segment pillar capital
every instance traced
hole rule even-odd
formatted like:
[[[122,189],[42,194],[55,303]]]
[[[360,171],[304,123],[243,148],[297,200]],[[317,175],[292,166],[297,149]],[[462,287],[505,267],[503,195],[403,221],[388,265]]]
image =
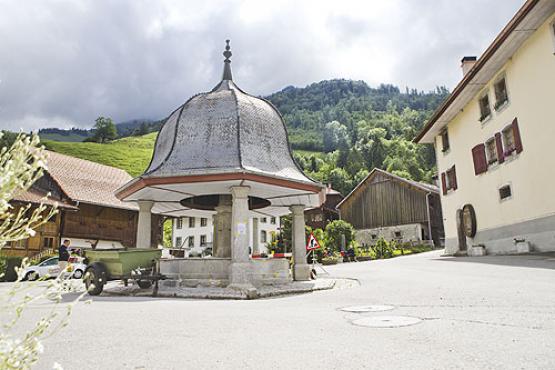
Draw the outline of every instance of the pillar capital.
[[[294,214],[293,215],[304,215],[305,206],[303,205],[293,205],[289,207],[290,211]]]
[[[138,200],[137,202],[140,211],[150,212],[152,209],[154,205],[154,201],[150,200]]]
[[[248,195],[250,191],[250,187],[248,186],[233,186],[229,188],[234,199],[248,198]]]

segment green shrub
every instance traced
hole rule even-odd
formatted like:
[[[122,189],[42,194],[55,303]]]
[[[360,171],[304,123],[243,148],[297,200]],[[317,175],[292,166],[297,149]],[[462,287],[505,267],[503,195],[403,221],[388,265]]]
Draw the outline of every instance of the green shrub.
[[[340,256],[332,255],[334,256],[329,256],[323,257],[321,263],[324,265],[330,265],[337,264],[339,261]]]
[[[375,252],[376,258],[382,259],[385,258],[389,258],[393,257],[394,252],[394,248],[392,248],[391,244],[387,242],[384,238],[380,238],[376,243],[373,248],[374,252]]]
[[[15,270],[16,267],[20,267],[22,262],[22,257],[10,256],[0,256],[0,281],[8,282],[12,282],[17,280],[17,274]]]
[[[352,225],[346,221],[340,220],[335,220],[328,224],[325,229],[325,238],[327,247],[336,251],[340,250],[341,244],[341,236],[344,235],[345,237],[345,242],[346,246],[351,244],[355,237],[355,231]]]

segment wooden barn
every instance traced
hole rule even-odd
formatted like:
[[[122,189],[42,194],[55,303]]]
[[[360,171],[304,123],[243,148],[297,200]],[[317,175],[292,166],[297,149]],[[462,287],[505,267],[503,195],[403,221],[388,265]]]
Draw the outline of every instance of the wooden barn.
[[[374,169],[355,189],[338,204],[341,219],[351,223],[357,231],[357,241],[362,244],[372,245],[379,239],[420,242],[433,240],[435,246],[439,246],[444,235],[439,190],[436,186],[409,180],[379,169]]]
[[[13,203],[16,208],[29,203],[38,205],[47,193],[52,194],[45,203],[50,204],[57,202],[59,206],[59,213],[50,221],[37,230],[35,236],[25,240],[8,244],[2,252],[9,255],[33,256],[45,251],[50,251],[57,248],[64,238],[71,239],[73,247],[86,248],[135,247],[136,243],[138,210],[138,206],[131,202],[122,202],[114,196],[116,190],[133,178],[123,170],[89,161],[48,151],[48,172],[34,184],[30,190],[15,197]],[[162,217],[153,214],[153,225],[161,225],[157,228],[153,228],[152,235],[153,247],[161,241],[161,229]]]

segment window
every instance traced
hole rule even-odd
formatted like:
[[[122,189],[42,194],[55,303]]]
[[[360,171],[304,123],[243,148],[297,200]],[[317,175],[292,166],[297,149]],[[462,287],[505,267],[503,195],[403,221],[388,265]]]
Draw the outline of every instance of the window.
[[[189,217],[189,228],[194,228],[195,226],[195,217]]]
[[[182,218],[178,218],[177,220],[176,218],[176,229],[182,229],[183,225],[183,220]]]
[[[178,248],[180,248],[182,244],[182,237],[176,237],[176,241],[175,244],[177,245],[174,245]]]
[[[502,132],[504,151],[504,155],[507,156],[511,155],[515,150],[516,149],[515,144],[514,132],[513,131],[512,126],[507,126]]]
[[[498,161],[497,148],[495,138],[492,138],[487,141],[485,146],[486,152],[487,164],[490,165],[494,164]]]
[[[554,19],[551,25],[552,27],[552,33],[553,39],[554,51],[555,49],[555,21]],[[554,53],[555,55],[555,52]]]
[[[499,187],[499,192],[500,200],[502,200],[509,199],[512,195],[511,187],[510,185],[506,185],[500,188]]]
[[[372,240],[376,240],[377,238],[377,234],[371,234],[371,238]]]
[[[270,223],[275,225],[276,223],[276,217],[271,217],[270,222]]]
[[[400,231],[396,231],[395,230],[394,235],[396,239],[401,239],[402,237],[402,232]]]
[[[446,128],[441,132],[442,148],[442,152],[446,153],[449,149],[450,148],[449,139],[447,128]]]
[[[260,233],[260,239],[261,243],[266,243],[267,241],[267,232],[263,230]]]
[[[202,227],[206,227],[207,225],[207,218],[201,218],[200,221],[200,226]]]
[[[265,217],[264,217],[260,219],[260,222],[265,223],[267,222],[267,218]]]
[[[495,95],[496,99],[495,108],[497,111],[501,107],[508,101],[508,97],[505,77],[502,77],[494,83],[494,87]]]
[[[58,259],[57,257],[55,258],[51,258],[39,264],[39,266],[50,266],[57,265],[58,263]]]
[[[11,248],[22,249],[26,249],[28,245],[28,239],[25,239],[21,240],[8,242]]]
[[[188,239],[188,246],[190,247],[194,247],[194,236],[190,236]]]
[[[444,196],[450,190],[456,190],[458,187],[457,183],[455,166],[453,166],[445,172],[441,174],[443,192]]]
[[[488,94],[487,93],[479,99],[480,115],[479,122],[483,122],[488,118],[491,116],[491,111]]]
[[[42,245],[43,249],[53,249],[54,245],[54,238],[52,237],[45,237],[44,239],[43,237],[43,241]]]
[[[202,246],[206,245],[206,240],[207,236],[205,235],[201,235],[200,238],[200,245]]]

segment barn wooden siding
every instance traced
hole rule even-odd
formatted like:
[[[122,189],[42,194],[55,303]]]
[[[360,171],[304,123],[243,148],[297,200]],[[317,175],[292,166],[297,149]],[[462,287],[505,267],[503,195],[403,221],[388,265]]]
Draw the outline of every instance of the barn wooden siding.
[[[80,238],[92,240],[100,239],[118,241],[127,247],[136,247],[136,240],[138,212],[136,211],[105,207],[81,203],[79,206],[79,211],[71,211],[65,212],[62,232],[65,237],[72,238]],[[162,217],[156,215],[152,215],[151,247],[157,247],[157,244],[161,242],[162,236]]]
[[[396,181],[381,173],[377,173],[360,187],[340,206],[341,218],[350,223],[357,229],[367,229],[415,223],[428,223],[428,217],[426,207],[426,192],[414,188],[407,184]]]

